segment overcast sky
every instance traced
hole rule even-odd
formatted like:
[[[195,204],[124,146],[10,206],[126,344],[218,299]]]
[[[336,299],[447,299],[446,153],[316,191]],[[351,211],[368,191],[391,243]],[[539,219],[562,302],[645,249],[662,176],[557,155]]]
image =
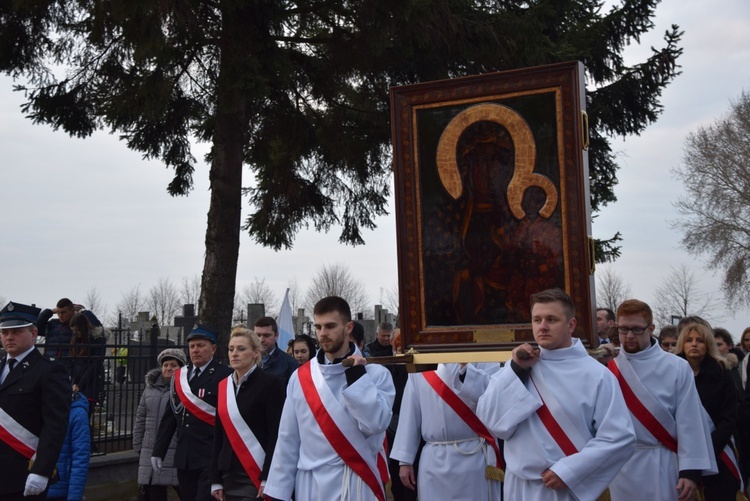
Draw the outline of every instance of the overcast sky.
[[[208,203],[208,167],[201,162],[195,173],[195,190],[187,197],[171,198],[165,189],[173,174],[158,162],[146,162],[115,136],[102,131],[82,141],[25,119],[20,109],[24,97],[12,91],[12,79],[0,76],[0,144],[2,171],[2,205],[0,259],[0,297],[50,308],[62,296],[81,302],[89,289],[96,287],[110,311],[122,299],[122,293],[140,284],[143,294],[162,276],[176,281],[201,274]],[[718,296],[719,279],[704,270],[702,260],[687,255],[679,246],[680,234],[668,224],[677,217],[672,205],[683,189],[670,171],[680,163],[686,134],[726,113],[731,100],[750,88],[750,3],[746,0],[667,0],[658,5],[655,30],[626,52],[630,62],[642,61],[650,52],[649,46],[662,47],[661,36],[674,23],[684,30],[682,72],[663,94],[664,114],[640,136],[612,141],[621,167],[616,194],[619,200],[603,210],[593,224],[594,237],[607,238],[619,231],[623,234],[622,257],[610,267],[630,286],[634,296],[649,302],[671,266],[689,265],[700,278],[706,291]],[[339,262],[349,265],[354,276],[366,283],[372,303],[384,301],[383,291],[397,286],[396,231],[392,215],[377,219],[378,229],[364,234],[367,245],[354,248],[338,244],[339,227],[327,234],[301,231],[292,250],[278,252],[258,246],[244,233],[241,240],[237,285],[238,291],[256,278],[264,278],[280,299],[288,283],[295,278],[303,291],[320,265]],[[750,322],[750,310],[714,314],[737,337]],[[204,145],[194,151],[201,159]]]

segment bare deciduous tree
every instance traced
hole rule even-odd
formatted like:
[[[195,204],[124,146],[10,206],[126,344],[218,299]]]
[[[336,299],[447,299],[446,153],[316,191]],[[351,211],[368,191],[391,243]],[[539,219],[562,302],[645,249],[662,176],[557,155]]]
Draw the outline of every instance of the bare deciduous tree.
[[[140,284],[133,287],[122,294],[122,300],[115,306],[117,313],[121,314],[124,320],[131,322],[135,320],[139,311],[144,307],[144,301],[140,289]]]
[[[87,292],[83,300],[83,304],[99,318],[103,319],[107,317],[107,306],[103,302],[100,294],[96,287],[91,287]]]
[[[307,291],[305,298],[306,307],[311,313],[316,302],[324,297],[335,295],[344,298],[349,304],[353,316],[361,312],[366,316],[371,315],[369,301],[367,296],[365,284],[352,276],[347,266],[340,263],[321,266]]]
[[[599,266],[596,273],[596,295],[597,307],[604,308],[609,308],[615,312],[618,306],[631,295],[631,289],[629,285],[625,283],[622,277],[610,266]]]
[[[180,296],[176,287],[169,277],[161,277],[154,286],[150,288],[147,300],[147,305],[151,313],[156,316],[157,323],[160,325],[171,325],[174,317],[180,310]]]
[[[265,278],[260,279],[255,276],[253,282],[243,287],[240,297],[241,301],[245,304],[263,304],[265,307],[266,315],[271,316],[275,315],[278,305],[278,299],[276,295],[266,282]]]
[[[661,286],[656,288],[653,302],[654,322],[657,326],[671,324],[672,315],[683,317],[689,315],[698,315],[710,321],[721,316],[721,305],[709,291],[702,289],[695,274],[686,265],[682,264],[680,266],[671,268],[671,272],[665,278]]]
[[[196,309],[196,314],[198,314],[197,310],[200,296],[200,278],[197,274],[190,277],[183,277],[181,283],[180,292],[179,290],[180,303],[185,304],[193,304]]]
[[[682,243],[692,255],[709,255],[709,268],[721,271],[723,275],[722,287],[728,301],[735,306],[750,304],[750,93],[745,92],[732,104],[729,114],[707,127],[702,127],[687,136],[682,165],[674,173],[681,179],[687,193],[675,205],[684,218],[672,223],[683,233]]]
[[[290,304],[292,309],[293,315],[296,315],[298,308],[303,307],[301,295],[301,291],[296,276],[292,280],[287,283],[287,287],[289,291],[289,296]]]
[[[389,288],[380,288],[380,301],[383,307],[387,309],[391,313],[398,316],[400,303],[399,302],[399,292],[398,285],[395,285]]]

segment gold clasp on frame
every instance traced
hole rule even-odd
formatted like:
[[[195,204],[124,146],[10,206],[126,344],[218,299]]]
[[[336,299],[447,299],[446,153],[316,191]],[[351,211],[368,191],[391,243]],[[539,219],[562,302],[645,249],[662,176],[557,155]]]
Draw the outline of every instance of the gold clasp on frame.
[[[590,142],[589,125],[587,112],[583,111],[581,112],[582,124],[582,131],[583,143],[582,147],[584,150],[588,150]]]

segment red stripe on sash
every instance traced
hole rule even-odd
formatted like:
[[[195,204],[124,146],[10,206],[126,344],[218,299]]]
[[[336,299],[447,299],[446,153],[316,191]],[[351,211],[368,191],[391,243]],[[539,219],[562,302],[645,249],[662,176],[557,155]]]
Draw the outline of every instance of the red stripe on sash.
[[[218,401],[217,412],[233,450],[247,474],[257,489],[260,490],[261,486],[261,479],[260,481],[261,470],[233,423],[228,411],[226,400],[227,385],[231,376],[219,382],[218,393]]]
[[[377,459],[377,466],[380,476],[381,481],[386,484],[391,480],[390,473],[388,467],[387,459],[388,441],[387,436],[384,436],[383,447],[379,453]]]
[[[727,449],[723,449],[719,456],[722,461],[727,467],[738,482],[741,484],[742,482],[740,474],[734,461],[729,456],[726,450]]]
[[[175,389],[181,402],[187,410],[201,420],[213,426],[215,425],[215,417],[197,406],[190,400],[186,394],[181,382],[180,375],[176,372],[173,377],[175,378]],[[177,370],[180,371],[185,370],[183,367]]]
[[[530,378],[535,387],[542,403],[542,405],[536,412],[542,423],[563,452],[567,456],[574,454],[579,452],[573,443],[559,424],[549,410],[533,380],[533,378]]]
[[[435,371],[428,371],[422,373],[427,382],[445,402],[476,434],[483,438],[493,448],[496,458],[496,466],[502,469],[505,469],[504,461],[498,447],[496,439],[463,400],[449,387],[445,383],[438,375]]]
[[[35,450],[27,446],[19,440],[8,430],[1,426],[0,427],[0,440],[16,451],[20,454],[27,459],[31,459],[35,455]]]
[[[385,501],[385,495],[382,484],[370,467],[358,452],[347,439],[343,433],[338,427],[325,407],[316,388],[312,378],[310,363],[306,363],[298,369],[298,375],[302,391],[315,419],[326,438],[336,452],[349,467],[368,485],[379,501]]]
[[[627,406],[630,411],[643,426],[661,443],[669,450],[675,453],[678,451],[678,445],[676,440],[641,402],[635,394],[620,371],[614,360],[611,360],[607,366],[617,379],[619,384]]]

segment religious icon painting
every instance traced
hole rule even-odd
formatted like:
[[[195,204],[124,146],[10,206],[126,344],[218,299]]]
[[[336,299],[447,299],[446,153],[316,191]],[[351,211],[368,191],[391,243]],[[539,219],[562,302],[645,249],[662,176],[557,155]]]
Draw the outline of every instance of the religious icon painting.
[[[400,323],[407,346],[424,352],[506,349],[531,339],[529,295],[556,286],[570,294],[579,309],[577,335],[589,346],[594,340],[593,305],[594,289],[587,153],[587,127],[582,63],[575,62],[391,88],[391,98],[399,267]]]

